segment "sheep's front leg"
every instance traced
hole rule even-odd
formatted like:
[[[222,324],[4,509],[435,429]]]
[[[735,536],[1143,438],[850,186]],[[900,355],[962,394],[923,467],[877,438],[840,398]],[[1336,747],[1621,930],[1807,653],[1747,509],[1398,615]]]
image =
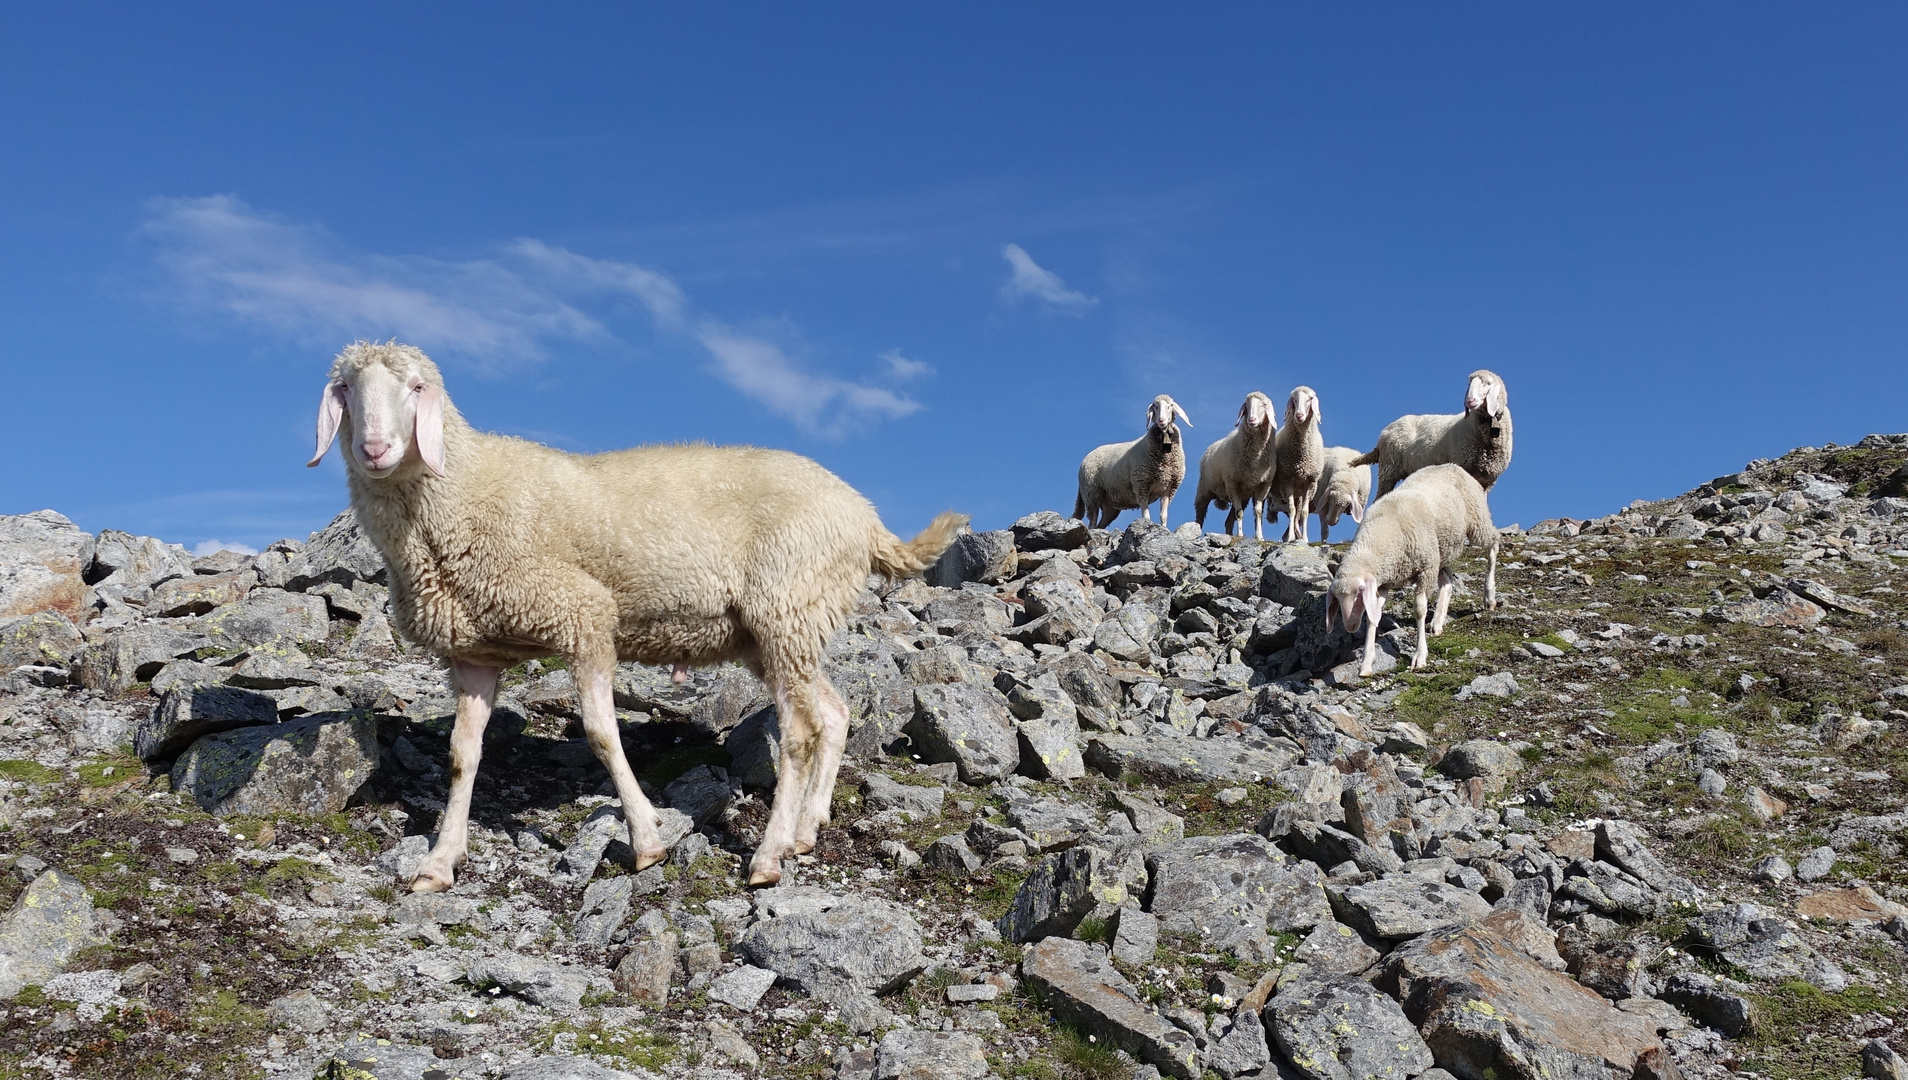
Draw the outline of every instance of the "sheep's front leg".
[[[1428,642],[1426,632],[1428,600],[1429,600],[1427,589],[1420,583],[1414,594],[1416,612],[1418,624],[1418,639],[1416,652],[1411,666],[1414,670],[1428,667]]]
[[[1374,672],[1375,657],[1377,653],[1376,639],[1378,634],[1378,625],[1383,613],[1381,608],[1367,608],[1365,615],[1367,625],[1366,629],[1365,644],[1359,674],[1361,678],[1370,677]],[[1329,594],[1326,600],[1329,606],[1330,600]]]
[[[1299,496],[1298,519],[1301,543],[1309,544],[1309,521],[1311,510],[1311,497],[1309,492]]]
[[[456,868],[466,860],[469,810],[482,751],[483,736],[495,699],[499,669],[453,660],[450,680],[456,700],[456,716],[451,742],[451,770],[446,808],[440,820],[436,843],[420,865],[410,885],[413,892],[441,892],[453,887]]]
[[[1497,599],[1495,577],[1498,558],[1498,544],[1494,541],[1488,548],[1488,568],[1486,582],[1486,597],[1487,609],[1494,610],[1497,605]]]
[[[1264,538],[1263,531],[1263,525],[1266,508],[1266,498],[1262,496],[1257,499],[1257,510],[1252,515],[1255,537],[1257,541],[1263,542]],[[1243,538],[1243,526],[1240,534]]]
[[[817,756],[805,780],[806,792],[796,828],[796,852],[801,853],[812,851],[818,839],[819,828],[830,820],[835,781],[843,756],[849,725],[848,707],[824,676],[817,681],[817,714],[820,724]]]
[[[1449,574],[1440,574],[1435,612],[1431,626],[1431,635],[1436,636],[1443,634],[1447,620],[1449,601],[1452,594],[1454,584]]]
[[[795,851],[800,814],[807,800],[822,731],[814,676],[801,680],[780,677],[773,680],[780,734],[780,763],[770,815],[750,866],[749,886],[776,885],[781,879],[781,860]]]
[[[1160,523],[1163,528],[1170,528],[1168,517],[1169,507],[1171,499],[1170,493],[1160,499],[1161,514],[1160,515]]]
[[[655,810],[644,794],[628,763],[621,741],[613,701],[613,662],[572,658],[572,665],[578,687],[585,734],[595,754],[609,772],[620,799],[629,834],[635,869],[639,871],[662,861],[668,854],[660,839]]]

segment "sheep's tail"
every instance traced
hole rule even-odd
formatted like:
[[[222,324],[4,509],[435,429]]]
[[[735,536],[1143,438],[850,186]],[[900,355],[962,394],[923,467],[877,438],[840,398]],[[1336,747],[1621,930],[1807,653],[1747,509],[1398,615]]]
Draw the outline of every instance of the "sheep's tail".
[[[928,527],[910,541],[904,541],[884,528],[878,528],[871,560],[873,570],[895,581],[918,574],[934,564],[969,522],[969,516],[949,511],[938,515]]]
[[[1355,467],[1380,463],[1380,448],[1374,448],[1373,450],[1354,459],[1349,463],[1349,467]]]

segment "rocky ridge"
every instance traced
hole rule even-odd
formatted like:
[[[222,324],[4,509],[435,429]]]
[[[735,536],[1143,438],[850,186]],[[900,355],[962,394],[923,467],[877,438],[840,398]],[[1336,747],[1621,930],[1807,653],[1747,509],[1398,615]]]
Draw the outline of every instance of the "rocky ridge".
[[[1357,679],[1359,640],[1323,632],[1321,595],[1335,552],[1139,525],[1101,532],[1047,511],[960,541],[925,580],[879,585],[829,648],[830,674],[856,714],[831,826],[780,887],[749,894],[738,879],[775,783],[775,710],[746,671],[621,668],[615,691],[626,747],[662,813],[669,862],[632,875],[613,793],[579,732],[573,684],[559,664],[512,670],[487,736],[468,863],[450,894],[403,893],[443,802],[451,704],[440,669],[392,634],[383,566],[347,513],[306,541],[196,559],[149,537],[84,532],[49,510],[0,522],[0,1076],[571,1077],[1428,1077],[1901,1076],[1908,993],[1908,606],[1896,589],[1908,551],[1908,436],[1872,436],[1853,447],[1805,448],[1660,502],[1506,532],[1499,612],[1460,603],[1425,672],[1402,670],[1411,631],[1385,620],[1375,678]]]

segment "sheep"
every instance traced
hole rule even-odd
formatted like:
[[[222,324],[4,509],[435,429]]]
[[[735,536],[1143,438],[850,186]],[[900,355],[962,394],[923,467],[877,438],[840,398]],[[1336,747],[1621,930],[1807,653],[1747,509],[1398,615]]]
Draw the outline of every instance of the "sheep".
[[[1373,450],[1353,461],[1356,465],[1378,464],[1378,481],[1375,497],[1382,497],[1415,471],[1434,464],[1451,463],[1465,468],[1487,492],[1509,465],[1512,452],[1512,420],[1504,381],[1494,373],[1480,368],[1469,376],[1463,414],[1407,415],[1384,427]]]
[[[1317,394],[1307,386],[1298,386],[1289,394],[1284,423],[1275,436],[1276,475],[1272,487],[1275,501],[1267,516],[1276,516],[1278,502],[1290,518],[1284,540],[1309,543],[1308,518],[1314,490],[1322,470],[1324,446],[1320,429],[1321,416]]]
[[[1161,507],[1160,525],[1167,526],[1170,500],[1184,479],[1185,463],[1181,433],[1173,421],[1175,415],[1191,428],[1190,416],[1167,394],[1158,395],[1146,410],[1147,433],[1133,442],[1101,445],[1089,453],[1080,464],[1074,516],[1094,528],[1105,528],[1125,509],[1139,509],[1144,520],[1150,520],[1150,503],[1158,501]]]
[[[1228,511],[1224,528],[1229,537],[1237,524],[1239,537],[1244,538],[1244,518],[1252,519],[1256,539],[1263,541],[1263,519],[1275,472],[1273,442],[1277,429],[1271,401],[1265,394],[1255,391],[1247,395],[1240,409],[1237,427],[1210,445],[1201,457],[1195,496],[1195,520],[1202,524],[1209,505],[1213,503]]]
[[[1348,632],[1356,632],[1362,619],[1366,622],[1366,638],[1359,676],[1372,675],[1378,624],[1389,589],[1406,584],[1414,586],[1419,639],[1410,667],[1423,668],[1428,662],[1426,617],[1429,593],[1435,580],[1438,598],[1431,633],[1442,634],[1453,581],[1451,565],[1467,544],[1487,549],[1486,606],[1496,608],[1495,574],[1499,536],[1493,524],[1484,490],[1466,471],[1454,464],[1439,464],[1420,469],[1390,495],[1372,503],[1359,530],[1333,577],[1326,600],[1325,629],[1331,631],[1334,605],[1339,609],[1341,626]]]
[[[1362,523],[1370,489],[1370,470],[1364,466],[1351,464],[1361,454],[1356,449],[1345,447],[1327,447],[1324,452],[1323,467],[1314,489],[1312,506],[1321,524],[1321,543],[1329,543],[1329,528],[1337,523],[1342,515],[1348,512],[1355,523]]]
[[[414,346],[358,342],[342,350],[331,367],[318,413],[316,466],[336,437],[343,440],[350,497],[359,522],[386,561],[396,625],[407,638],[447,661],[456,701],[449,791],[436,842],[410,882],[414,892],[447,890],[466,854],[468,813],[486,725],[502,668],[561,653],[575,676],[586,735],[620,796],[637,870],[665,859],[656,818],[624,755],[611,696],[618,660],[683,667],[740,659],[769,684],[781,730],[780,777],[763,838],[751,861],[750,885],[775,884],[785,855],[810,851],[827,816],[848,727],[848,709],[821,671],[825,642],[854,605],[871,572],[900,579],[935,562],[968,519],[945,512],[911,542],[890,534],[866,499],[817,463],[789,452],[740,446],[662,445],[584,456],[472,429],[453,405],[437,367]]]

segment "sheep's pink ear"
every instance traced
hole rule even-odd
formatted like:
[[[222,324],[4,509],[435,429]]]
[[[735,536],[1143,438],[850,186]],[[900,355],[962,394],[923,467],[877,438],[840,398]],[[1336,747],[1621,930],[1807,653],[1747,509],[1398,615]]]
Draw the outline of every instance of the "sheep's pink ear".
[[[425,464],[434,475],[441,477],[446,476],[443,424],[443,390],[428,384],[421,388],[415,414],[414,429],[416,444]]]
[[[1172,413],[1177,415],[1182,422],[1188,427],[1192,427],[1193,425],[1188,415],[1178,403],[1169,399],[1171,410]],[[1169,423],[1171,417],[1167,418]]]
[[[1365,581],[1362,593],[1362,616],[1376,621],[1380,616],[1382,610],[1378,596],[1378,585],[1375,579]]]
[[[308,468],[317,466],[335,439],[345,408],[346,387],[342,383],[327,382],[322,395],[317,417],[316,432],[316,451],[307,464]]]
[[[1349,513],[1355,523],[1362,525],[1365,509],[1364,500],[1354,495],[1349,508]]]

